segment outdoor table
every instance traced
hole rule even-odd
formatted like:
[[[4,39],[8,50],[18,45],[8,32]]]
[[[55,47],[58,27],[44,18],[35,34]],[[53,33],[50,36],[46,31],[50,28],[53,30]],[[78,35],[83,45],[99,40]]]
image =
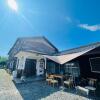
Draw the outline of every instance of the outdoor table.
[[[61,85],[63,85],[63,77],[65,76],[61,75],[54,75],[54,78],[59,78],[61,81]]]
[[[47,78],[51,79],[54,79],[54,75],[51,75]]]

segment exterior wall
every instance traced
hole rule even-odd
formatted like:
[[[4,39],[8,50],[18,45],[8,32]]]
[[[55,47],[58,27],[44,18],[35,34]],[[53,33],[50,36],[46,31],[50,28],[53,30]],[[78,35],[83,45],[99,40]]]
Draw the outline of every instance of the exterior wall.
[[[79,62],[74,60],[75,61],[71,61],[66,63],[61,66],[62,71],[61,71],[64,75],[68,74],[73,76],[75,79],[75,77],[79,77],[80,75],[80,71]]]
[[[19,60],[17,67],[16,65],[16,69],[20,69],[18,70],[23,69],[25,68],[25,62],[26,58],[24,57],[20,57],[16,59],[18,59],[18,62]]]
[[[87,55],[81,56],[69,62],[74,62],[72,63],[77,62],[79,64],[80,72],[80,76],[86,78],[94,78],[100,80],[100,73],[96,73],[91,71],[90,62],[89,63],[89,58],[96,57],[100,57],[100,54],[89,54],[91,55]],[[65,68],[64,70],[65,66],[64,68],[65,64],[61,65],[58,64],[50,60],[47,60],[47,72],[50,74],[54,74],[51,72],[50,71],[50,63],[55,63],[53,65],[55,72],[54,73],[57,74],[65,74],[64,71],[65,73]],[[48,72],[48,68],[49,66],[49,70]],[[60,65],[60,70],[59,68]]]
[[[81,76],[87,78],[87,77],[99,79],[100,81],[100,73],[95,73],[91,71],[91,66],[90,65],[89,58],[96,57],[100,57],[100,54],[94,54],[90,55],[82,56],[77,59],[79,62],[81,74]]]
[[[60,74],[60,67],[61,65],[49,59],[47,59],[47,63],[46,66],[47,70],[46,68],[48,74]]]
[[[16,57],[18,58],[19,62],[16,67],[17,70],[24,70],[25,69],[25,65],[26,59],[32,59],[36,60],[36,74],[37,76],[45,74],[44,73],[45,68],[46,64],[45,66],[46,59],[45,61],[46,57],[45,59],[42,55],[34,53],[25,52],[21,52],[17,54]],[[44,59],[44,70],[41,69],[40,64],[40,60],[43,59]],[[41,70],[42,70],[42,71],[41,72]]]
[[[16,63],[17,59],[18,58],[14,57],[13,58],[8,60],[7,63],[7,68],[9,68],[12,72],[16,67]]]
[[[74,68],[74,70],[77,66],[78,70],[75,74],[74,71],[72,74],[76,76],[77,78],[80,74],[79,65],[78,61],[73,61],[66,63],[62,65],[61,65],[50,60],[47,60],[47,73],[50,74],[60,74],[65,75],[71,73],[69,72],[66,73],[65,70],[67,66],[66,65],[66,64],[70,64],[68,65],[73,64],[75,65],[73,66],[72,66],[72,68],[75,67]],[[68,66],[70,67],[71,67],[71,66]],[[71,70],[73,71],[73,69]],[[52,72],[52,70],[53,70],[53,71]],[[76,71],[77,70],[75,70],[75,71]],[[51,72],[50,73],[50,71],[51,71]],[[75,75],[76,74],[78,75]]]

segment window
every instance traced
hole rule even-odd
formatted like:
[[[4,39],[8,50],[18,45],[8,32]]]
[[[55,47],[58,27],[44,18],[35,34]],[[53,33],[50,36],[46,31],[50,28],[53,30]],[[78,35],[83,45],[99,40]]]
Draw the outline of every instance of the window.
[[[75,77],[78,77],[80,75],[80,71],[79,64],[76,62],[72,63],[66,63],[65,66],[65,74],[70,74]]]
[[[47,71],[50,75],[51,74],[55,73],[55,63],[53,62],[48,62],[47,65]]]
[[[91,71],[96,73],[100,73],[100,57],[94,57],[96,58],[91,58],[89,59],[91,68]]]

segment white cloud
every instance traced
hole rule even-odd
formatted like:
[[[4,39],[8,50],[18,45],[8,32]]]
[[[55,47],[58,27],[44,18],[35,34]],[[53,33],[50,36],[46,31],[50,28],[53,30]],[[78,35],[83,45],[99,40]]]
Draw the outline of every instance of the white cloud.
[[[78,27],[91,31],[96,31],[100,30],[100,24],[96,25],[92,25],[84,24],[79,24]]]

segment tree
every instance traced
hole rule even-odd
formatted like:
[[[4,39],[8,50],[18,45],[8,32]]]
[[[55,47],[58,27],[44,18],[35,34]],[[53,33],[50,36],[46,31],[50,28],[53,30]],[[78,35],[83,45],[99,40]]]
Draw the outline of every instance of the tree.
[[[7,57],[1,57],[0,55],[0,66],[5,66],[7,62]]]

